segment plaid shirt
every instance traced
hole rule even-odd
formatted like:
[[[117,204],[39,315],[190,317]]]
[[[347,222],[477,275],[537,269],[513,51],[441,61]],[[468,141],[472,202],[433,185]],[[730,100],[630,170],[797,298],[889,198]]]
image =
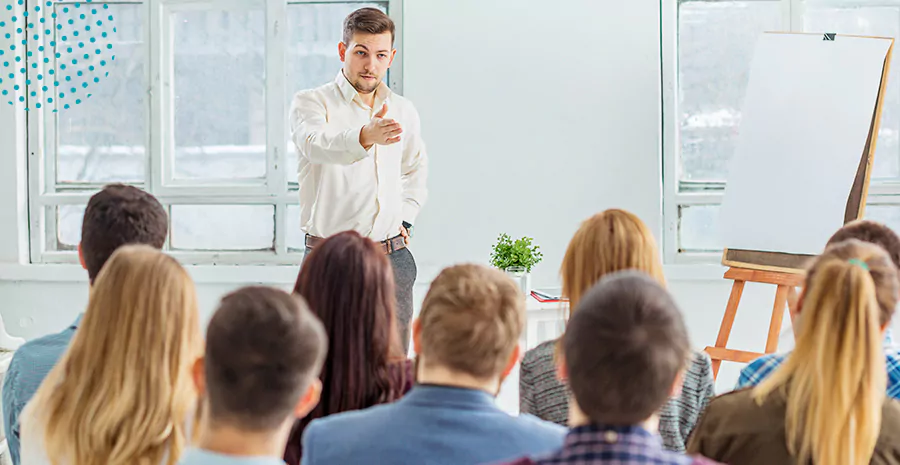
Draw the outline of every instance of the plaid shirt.
[[[778,368],[787,358],[788,354],[768,354],[754,360],[741,370],[739,378],[735,390],[755,386],[759,384]],[[886,361],[886,366],[888,378],[887,389],[887,396],[891,398],[900,399],[900,353],[895,349],[885,349]]]
[[[665,450],[658,435],[651,433],[639,426],[615,426],[589,425],[571,429],[561,450],[551,454],[535,458],[523,458],[506,465],[557,465],[561,464],[584,465],[634,465],[643,464],[666,465],[715,465],[716,463],[700,457],[693,457]]]

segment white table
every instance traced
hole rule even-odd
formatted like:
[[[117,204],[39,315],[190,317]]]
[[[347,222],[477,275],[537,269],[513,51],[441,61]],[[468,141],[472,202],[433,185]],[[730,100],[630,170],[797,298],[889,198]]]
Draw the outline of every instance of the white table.
[[[540,302],[530,295],[526,299],[527,320],[523,346],[525,350],[530,349],[545,341],[557,338],[563,333],[568,305],[568,302]]]
[[[526,301],[526,307],[527,313],[526,328],[520,340],[523,356],[525,351],[532,348],[545,341],[557,338],[562,334],[564,328],[567,303],[563,302],[553,302],[541,303],[529,295]],[[497,406],[511,415],[517,415],[519,411],[519,375],[520,369],[518,364],[502,384],[496,400]]]

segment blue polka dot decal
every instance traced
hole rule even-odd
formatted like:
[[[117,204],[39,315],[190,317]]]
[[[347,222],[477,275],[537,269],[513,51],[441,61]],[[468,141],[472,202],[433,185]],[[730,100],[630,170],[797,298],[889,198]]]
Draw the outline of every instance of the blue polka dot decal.
[[[104,78],[108,77],[111,64],[116,60],[112,40],[117,32],[109,5],[88,0],[72,3],[58,3],[47,0],[33,0],[26,6],[24,0],[0,0],[0,97],[10,105],[21,106],[27,111],[31,109],[69,109],[91,97],[94,88],[102,84]],[[60,86],[61,81],[65,83],[65,92]]]

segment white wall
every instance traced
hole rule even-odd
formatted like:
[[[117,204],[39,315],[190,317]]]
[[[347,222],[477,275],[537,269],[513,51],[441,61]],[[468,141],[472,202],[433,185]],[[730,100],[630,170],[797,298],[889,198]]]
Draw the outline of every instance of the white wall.
[[[545,261],[535,269],[535,284],[556,284],[558,266],[568,240],[580,221],[599,210],[615,206],[629,209],[644,218],[655,231],[661,227],[660,202],[659,115],[660,111],[658,1],[605,2],[573,0],[552,7],[540,0],[518,0],[513,8],[508,1],[499,0],[407,1],[404,19],[405,92],[416,104],[422,116],[425,139],[431,156],[431,200],[420,217],[417,234],[421,265],[430,269],[461,261],[487,261],[492,243],[500,233],[532,236],[545,252]]]
[[[616,2],[573,0],[551,5],[539,0],[482,0],[406,0],[404,15],[404,92],[418,106],[431,159],[430,200],[418,222],[414,250],[421,269],[416,301],[420,300],[430,279],[442,266],[461,261],[487,262],[491,245],[500,232],[533,236],[545,253],[545,261],[535,269],[534,285],[554,287],[563,250],[579,222],[593,213],[615,206],[636,212],[658,233],[661,229],[659,2],[655,0]],[[21,168],[24,149],[11,107],[0,105],[0,312],[10,333],[31,338],[63,328],[83,309],[88,295],[85,273],[65,267],[17,266],[25,249],[23,227],[25,194]],[[668,267],[672,290],[685,311],[695,344],[699,347],[713,343],[729,288],[718,267]],[[259,282],[290,288],[295,269],[249,269],[215,270],[191,269],[197,282],[204,321],[222,294],[244,283]],[[732,339],[750,349],[762,349],[771,298],[748,291]]]

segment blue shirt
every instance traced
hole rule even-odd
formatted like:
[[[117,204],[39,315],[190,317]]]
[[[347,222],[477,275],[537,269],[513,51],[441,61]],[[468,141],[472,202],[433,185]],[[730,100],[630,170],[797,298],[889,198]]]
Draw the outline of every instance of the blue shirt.
[[[332,415],[312,421],[304,431],[302,465],[348,465],[352,464],[383,465],[414,464],[443,465],[479,464],[511,459],[525,455],[548,453],[561,447],[567,430],[561,426],[539,420],[531,415],[511,416],[498,408],[490,394],[481,390],[432,385],[417,385],[401,399],[393,403],[376,406],[368,409]]]
[[[758,385],[772,373],[785,361],[789,354],[768,354],[754,360],[741,370],[739,378],[735,390]],[[887,396],[891,398],[900,399],[900,353],[895,349],[885,349],[887,376]]]
[[[3,425],[7,435],[7,441],[11,459],[14,465],[20,465],[20,434],[19,415],[27,403],[33,396],[43,381],[67,349],[81,320],[83,315],[79,315],[75,322],[62,332],[35,339],[26,343],[16,350],[10,363],[3,383],[2,392]]]
[[[178,465],[284,465],[285,462],[280,458],[264,456],[237,456],[220,454],[201,449],[188,449],[183,454]]]

